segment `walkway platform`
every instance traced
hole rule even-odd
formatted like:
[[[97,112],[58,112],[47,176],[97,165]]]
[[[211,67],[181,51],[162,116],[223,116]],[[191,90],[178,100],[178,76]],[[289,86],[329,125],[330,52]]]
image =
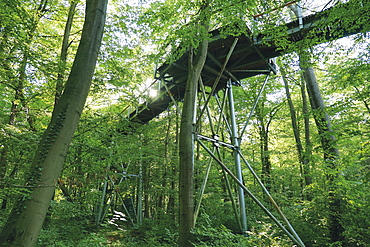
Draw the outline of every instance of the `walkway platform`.
[[[239,84],[241,80],[246,78],[269,73],[275,69],[275,65],[271,59],[293,51],[284,49],[272,41],[279,39],[276,37],[271,37],[261,34],[252,34],[246,26],[246,35],[242,35],[238,37],[229,36],[225,38],[220,37],[220,30],[214,30],[212,33],[212,40],[209,44],[207,58],[201,76],[205,86],[212,87],[220,73],[221,69],[227,58],[230,50],[234,43],[236,38],[238,39],[224,70],[216,87],[216,92],[225,87],[227,80],[231,79],[235,84]],[[173,100],[178,101],[183,100],[188,70],[187,66],[188,60],[188,54],[186,53],[176,61],[172,63],[166,63],[157,69],[158,80],[165,84],[160,90],[162,92],[158,98],[149,100],[140,106],[133,112],[129,116],[130,121],[141,123],[146,123],[167,109]],[[305,39],[311,41],[310,46],[358,33],[364,31],[362,26],[349,30],[344,27],[341,20],[328,22],[327,19],[333,9],[326,10],[291,22],[276,28],[286,30],[284,37],[288,42],[296,43]],[[369,0],[365,0],[363,4],[366,4],[367,8],[364,8],[364,16],[368,15],[365,10],[369,8]],[[340,8],[346,8],[345,4]],[[357,18],[362,19],[361,14]]]

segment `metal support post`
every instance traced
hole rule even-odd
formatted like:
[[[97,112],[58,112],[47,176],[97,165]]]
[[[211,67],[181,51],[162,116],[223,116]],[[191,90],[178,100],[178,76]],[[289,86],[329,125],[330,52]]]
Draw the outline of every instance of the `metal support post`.
[[[299,239],[298,241],[285,227],[284,227],[268,209],[250,192],[245,186],[242,181],[238,181],[240,180],[228,169],[226,165],[222,164],[224,163],[218,159],[205,144],[203,144],[201,140],[199,143],[214,159],[234,180],[251,198],[252,200],[256,202],[259,207],[280,227],[287,235],[290,239],[296,243],[301,247],[305,247],[304,243]]]
[[[228,95],[230,114],[231,135],[231,140],[234,147],[233,154],[234,152],[234,159],[237,179],[242,183],[243,183],[242,172],[240,161],[240,157],[239,152],[240,148],[239,143],[238,133],[235,116],[234,102],[232,86],[231,81],[229,80],[227,85],[228,89]],[[242,187],[240,186],[237,187],[239,203],[240,216],[240,220],[242,229],[241,230],[243,235],[247,237],[247,225],[246,212],[244,195],[244,191]]]

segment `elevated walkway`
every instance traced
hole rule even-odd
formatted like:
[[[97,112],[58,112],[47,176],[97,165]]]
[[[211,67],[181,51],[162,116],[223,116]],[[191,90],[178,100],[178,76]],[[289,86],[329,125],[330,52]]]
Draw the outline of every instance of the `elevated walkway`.
[[[194,118],[195,124],[193,132],[194,139],[209,157],[202,159],[203,164],[198,173],[204,175],[198,194],[194,215],[195,223],[202,204],[202,200],[213,163],[217,163],[221,168],[228,194],[240,231],[244,236],[248,236],[247,215],[244,198],[247,194],[276,224],[297,246],[304,247],[305,245],[270,194],[268,189],[241,152],[241,143],[251,117],[267,82],[271,71],[275,72],[275,66],[271,58],[295,51],[284,49],[273,41],[296,43],[303,41],[299,47],[305,48],[331,40],[336,39],[360,32],[367,28],[370,29],[369,24],[362,21],[368,18],[369,0],[362,0],[363,5],[366,1],[366,8],[360,9],[361,15],[355,17],[364,24],[359,24],[356,20],[349,24],[341,21],[342,17],[330,21],[333,8],[288,23],[280,26],[271,27],[271,29],[285,30],[285,34],[279,37],[251,33],[246,26],[244,34],[237,37],[231,36],[224,38],[220,36],[221,30],[214,30],[211,34],[212,40],[209,44],[207,58],[199,82],[200,93],[197,101],[199,110]],[[188,72],[188,54],[186,53],[173,63],[166,63],[157,69],[157,75],[156,80],[162,85],[160,89],[161,93],[157,98],[148,100],[135,111],[130,114],[130,120],[139,123],[146,123],[167,109],[172,102],[182,101],[184,95]],[[233,90],[233,85],[239,85],[242,79],[260,74],[267,74],[246,121],[242,124],[237,122]],[[247,167],[253,178],[261,188],[269,202],[269,207],[264,206],[263,202],[254,195],[244,184],[243,177]],[[235,187],[231,187],[229,179],[234,181],[237,185],[237,193],[234,192]],[[341,13],[347,13],[346,8],[349,4],[343,4]],[[230,160],[234,160],[234,168],[230,168]],[[275,214],[271,213],[269,209],[271,205],[275,210]],[[221,149],[229,149],[221,155]],[[210,109],[209,104],[212,100],[212,108],[218,109]],[[281,220],[277,219],[275,215],[279,215]],[[280,35],[281,31],[275,33]],[[234,194],[238,196],[237,201]]]
[[[216,80],[215,92],[225,87],[228,80],[231,79],[234,84],[239,84],[240,80],[262,74],[267,74],[275,70],[275,65],[270,59],[293,51],[283,49],[273,41],[278,37],[271,37],[261,34],[252,34],[249,30],[245,30],[248,35],[242,35],[238,37],[229,36],[225,38],[221,37],[219,29],[212,32],[212,41],[209,43],[208,54],[202,73],[201,77],[205,86],[213,87]],[[172,63],[166,63],[157,69],[157,79],[161,81],[162,85],[159,96],[144,103],[128,116],[132,122],[146,123],[167,109],[172,101],[180,101],[183,99],[188,71],[187,68],[188,54],[186,53],[176,61]],[[279,30],[286,29],[285,35],[281,37],[292,43],[296,43],[305,39],[310,39],[309,45],[311,46],[365,31],[363,25],[348,25],[344,26],[344,23],[340,20],[327,22],[327,20],[334,8],[331,8],[321,12],[293,21],[281,26],[275,27]],[[369,0],[362,0],[363,13],[357,16],[358,20],[368,17]],[[338,7],[346,11],[348,3]]]

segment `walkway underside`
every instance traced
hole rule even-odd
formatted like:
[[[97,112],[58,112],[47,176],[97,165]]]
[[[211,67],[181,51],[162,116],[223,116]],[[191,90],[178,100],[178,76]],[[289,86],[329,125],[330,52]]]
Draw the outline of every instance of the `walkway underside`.
[[[230,36],[226,38],[221,38],[219,29],[212,32],[212,40],[209,44],[207,60],[202,72],[202,79],[205,86],[214,87],[215,92],[225,87],[226,83],[230,79],[235,83],[239,84],[240,80],[257,75],[270,73],[276,67],[270,59],[293,51],[283,49],[272,40],[280,40],[276,37],[272,38],[268,36],[260,34],[256,35],[253,34],[236,37]],[[167,109],[172,101],[180,101],[183,99],[188,71],[187,68],[188,54],[186,53],[174,63],[163,65],[157,69],[158,79],[162,81],[162,86],[160,96],[153,100],[148,101],[143,104],[135,111],[130,114],[130,120],[139,123],[146,123]],[[301,21],[297,20],[275,28],[280,31],[283,26],[286,30],[286,35],[280,38],[286,40],[291,43],[296,43],[305,39],[311,42],[306,46],[310,46],[347,36],[364,31],[365,26],[358,26],[350,30],[344,26],[341,20],[328,22],[327,19],[333,9],[329,9],[319,13],[302,18]],[[367,6],[363,8],[363,15],[358,15],[358,21],[368,17],[367,9],[369,9],[369,0],[364,0],[362,4]],[[345,4],[340,8],[346,8]],[[346,27],[352,27],[347,24]],[[247,31],[244,33],[251,33]]]

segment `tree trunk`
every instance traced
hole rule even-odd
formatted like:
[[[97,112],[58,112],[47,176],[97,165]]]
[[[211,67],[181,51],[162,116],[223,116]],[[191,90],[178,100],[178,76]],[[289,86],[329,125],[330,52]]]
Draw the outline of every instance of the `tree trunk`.
[[[339,157],[339,150],[335,147],[336,139],[333,134],[329,117],[325,109],[325,107],[313,68],[309,66],[310,62],[307,58],[303,62],[301,56],[300,66],[301,65],[306,83],[308,93],[310,100],[311,106],[320,137],[324,155],[324,160],[327,164],[329,170],[327,174],[329,182],[329,201],[330,219],[329,227],[331,242],[343,241],[343,236],[341,236],[344,230],[341,224],[341,201],[340,196],[336,194],[334,180],[337,175],[337,171],[336,162]]]
[[[341,201],[340,196],[335,193],[335,186],[333,182],[337,174],[336,160],[339,158],[339,152],[337,148],[335,148],[336,139],[333,134],[329,117],[326,112],[325,107],[313,68],[310,66],[311,62],[309,58],[310,54],[307,52],[302,52],[299,54],[300,60],[300,66],[303,71],[303,75],[306,82],[307,91],[310,99],[311,106],[316,124],[319,133],[324,154],[324,161],[327,162],[329,169],[328,175],[329,183],[330,209],[330,222],[329,227],[331,242],[343,241],[343,236],[341,236],[344,230],[340,223],[341,219]],[[291,10],[293,11],[297,18],[299,17],[298,10],[298,6],[290,5]],[[312,182],[309,177],[307,181]]]
[[[305,181],[306,186],[312,184],[312,178],[310,172],[310,165],[312,161],[311,156],[312,158],[312,147],[310,135],[310,122],[309,117],[308,104],[306,92],[305,87],[306,87],[304,78],[302,76],[300,87],[301,91],[302,103],[302,112],[304,120],[305,144],[305,151],[302,158],[303,159],[303,163],[304,165],[303,170]],[[307,197],[310,198],[310,196]]]
[[[335,168],[335,161],[339,156],[339,152],[335,145],[336,139],[333,134],[333,131],[331,127],[331,123],[328,115],[325,109],[325,106],[319,89],[313,67],[302,66],[304,77],[306,82],[307,90],[310,100],[315,120],[318,130],[323,150],[324,150],[324,158],[329,164],[331,168]]]
[[[163,173],[162,182],[161,181],[162,188],[166,188],[168,184],[168,176],[171,157],[170,153],[170,138],[172,122],[172,118],[169,110],[167,116],[168,121],[167,125],[165,138],[164,143],[164,169]],[[166,213],[164,207],[165,203],[166,195],[168,192],[168,190],[164,190],[163,192],[159,194],[158,199],[157,207],[159,210],[160,217],[161,217]]]
[[[55,103],[56,105],[61,96],[64,88],[64,83],[63,83],[66,67],[67,53],[69,45],[69,39],[73,20],[78,0],[73,0],[75,1],[72,1],[70,6],[66,24],[65,27],[63,38],[61,51],[59,65],[57,78],[56,82]]]
[[[175,203],[175,194],[173,193],[176,189],[176,184],[179,184],[176,180],[177,176],[176,177],[177,171],[177,161],[173,162],[172,160],[171,165],[171,173],[170,192],[167,207],[167,211],[168,213],[174,221],[176,220]],[[180,112],[179,107],[176,106],[175,115],[175,147],[173,151],[173,155],[176,155],[177,158],[177,154],[179,153],[179,146],[178,148],[179,142],[179,118]]]
[[[257,119],[260,138],[260,150],[262,169],[261,175],[261,179],[265,186],[267,190],[272,190],[272,178],[271,173],[272,169],[272,165],[270,157],[269,144],[269,128],[272,121],[275,115],[278,111],[281,104],[275,106],[271,109],[266,109],[270,112],[267,114],[265,114],[265,107],[264,102],[259,103],[261,104],[257,104],[255,112]]]
[[[272,187],[271,174],[271,169],[272,167],[270,159],[268,141],[268,133],[269,131],[267,126],[265,123],[264,117],[260,114],[258,117],[259,124],[258,129],[259,127],[260,143],[260,149],[261,159],[262,169],[261,178],[267,190],[270,191]]]
[[[151,211],[151,201],[149,196],[150,186],[150,170],[147,163],[145,163],[143,164],[142,173],[142,180],[143,186],[144,202],[143,217],[147,219],[148,219],[152,216]]]
[[[24,83],[26,80],[26,70],[28,63],[30,54],[29,53],[29,48],[31,45],[32,39],[34,36],[40,20],[46,11],[47,0],[44,0],[39,4],[35,10],[35,15],[34,20],[30,23],[26,38],[23,44],[24,49],[21,49],[22,55],[22,59],[19,61],[18,68],[15,72],[12,67],[18,67],[11,64],[8,59],[4,59],[1,64],[6,72],[7,70],[8,78],[7,78],[11,83],[13,80],[13,78],[17,78],[14,83],[15,85],[9,86],[14,89],[14,98],[12,102],[8,124],[9,125],[15,125],[17,116],[21,109],[22,106],[26,113],[26,119],[29,124],[30,130],[35,131],[33,120],[30,113],[24,93]],[[0,179],[2,179],[6,176],[8,157],[9,148],[6,142],[2,144],[4,145],[0,158]],[[5,34],[2,38],[0,44],[0,52],[3,53],[7,44],[9,41],[5,31]],[[7,204],[7,198],[3,199],[1,208],[5,209]],[[10,57],[15,55],[11,53],[7,55]],[[13,53],[17,51],[17,49],[13,49]],[[13,170],[17,168],[15,167]]]
[[[15,205],[0,235],[0,244],[8,246],[34,246],[43,223],[61,171],[69,145],[80,118],[90,87],[95,67],[102,36],[105,19],[107,0],[89,0],[86,4],[86,15],[80,43],[77,52],[64,92],[54,109],[51,121],[41,140],[29,173],[26,186],[31,190],[30,195],[26,197],[22,196]]]
[[[310,168],[311,156],[312,152],[311,149],[310,132],[307,101],[304,85],[301,85],[301,91],[302,101],[303,105],[302,110],[304,118],[305,134],[305,151],[302,152],[301,155],[300,159],[303,166],[303,172],[306,186],[312,184],[312,178],[310,175]],[[301,11],[299,11],[300,6],[299,8],[298,4],[296,5],[290,5],[288,6],[292,11],[297,19],[298,18],[302,17],[301,15]],[[305,84],[303,80],[302,79],[302,84]]]
[[[193,196],[194,192],[193,184],[194,162],[194,144],[193,131],[194,115],[196,104],[196,98],[198,82],[205,62],[208,45],[208,40],[203,40],[198,48],[198,51],[193,62],[192,60],[193,54],[189,54],[189,67],[185,93],[184,97],[184,101],[181,119],[179,142],[180,167],[179,188],[179,247],[185,247],[192,246],[191,242],[193,238],[191,231],[194,224],[194,200]],[[206,27],[202,26],[201,32],[207,32]]]
[[[296,144],[297,151],[300,164],[301,182],[301,185],[302,189],[306,186],[312,183],[312,179],[309,176],[310,167],[309,166],[309,156],[306,155],[306,152],[303,147],[300,135],[296,113],[295,108],[292,101],[290,92],[287,78],[286,77],[286,73],[282,67],[281,70],[285,89],[286,93],[286,97],[288,102],[290,113],[293,132]],[[305,93],[304,91],[301,93]]]

